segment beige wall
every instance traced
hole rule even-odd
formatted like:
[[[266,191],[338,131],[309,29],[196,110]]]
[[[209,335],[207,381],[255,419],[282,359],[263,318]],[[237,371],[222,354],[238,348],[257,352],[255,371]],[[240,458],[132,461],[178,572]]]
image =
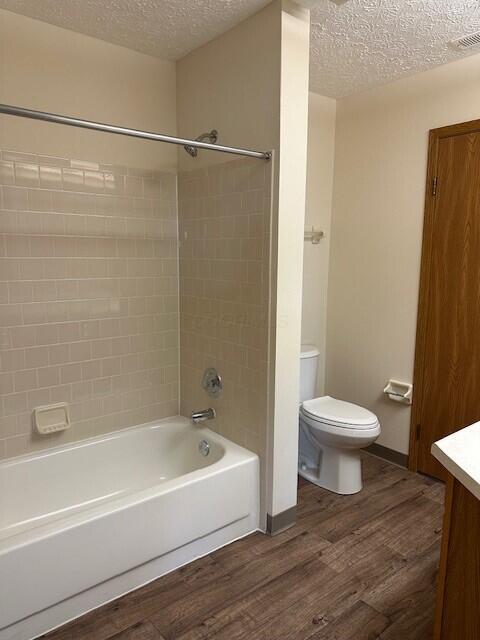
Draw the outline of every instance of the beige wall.
[[[405,453],[408,449],[410,408],[389,401],[382,396],[382,389],[389,378],[412,381],[413,369],[427,152],[428,129],[480,118],[480,57],[478,55],[339,101],[337,107],[337,123],[332,237],[328,302],[326,391],[332,395],[362,404],[378,413],[383,429],[379,443]]]
[[[176,134],[175,64],[137,53],[127,49],[2,10],[0,10],[0,102],[135,128]],[[153,142],[140,141],[125,137],[91,132],[58,125],[47,124],[0,115],[0,143],[3,148],[61,157],[93,159],[97,162],[112,163],[174,171],[176,165],[176,147]]]
[[[272,190],[272,227],[270,333],[269,417],[258,439],[258,448],[262,461],[262,503],[272,515],[278,513],[296,504],[296,452],[298,437],[298,384],[296,378],[299,356],[301,309],[301,275],[303,240],[303,224],[298,226],[297,212],[304,209],[306,131],[308,80],[308,15],[290,3],[277,0],[248,20],[182,59],[177,63],[177,108],[179,129],[187,136],[195,136],[214,127],[219,130],[219,141],[228,145],[274,151]],[[182,170],[207,167],[226,160],[220,156],[201,152],[196,160],[192,160],[180,149],[179,166]],[[238,403],[238,424],[248,417],[248,411]],[[242,440],[242,430],[230,434],[232,438]],[[200,368],[213,364],[210,358],[199,363]],[[279,176],[284,176],[282,190],[279,186]],[[270,474],[267,482],[267,467]]]
[[[178,128],[184,136],[194,138],[203,132],[216,128],[219,133],[218,142],[226,145],[263,150],[270,150],[278,144],[280,122],[279,115],[280,53],[281,44],[280,29],[281,18],[280,2],[275,1],[261,11],[229,31],[196,50],[177,62],[177,108]],[[225,155],[199,151],[198,158],[192,159],[180,148],[179,153],[179,169],[196,168],[216,162],[222,163],[226,161]]]
[[[228,32],[192,52],[177,63],[177,113],[179,129],[188,137],[195,137],[200,133],[214,128],[219,130],[219,143],[246,148],[269,149],[278,148],[280,121],[279,113],[281,38],[281,3],[276,1]],[[233,380],[236,387],[225,391],[228,403],[242,387],[239,376],[232,372],[232,357],[221,358],[216,347],[216,358],[204,351],[195,365],[197,369],[195,381],[191,368],[186,379],[181,380],[182,408],[185,412],[203,397],[205,406],[212,403],[201,387],[199,372],[209,366],[214,366],[225,376],[224,368],[228,365],[227,380]],[[262,428],[246,424],[250,415],[250,405],[236,404],[237,414],[232,425],[222,424],[217,427],[237,442],[245,445],[247,432],[256,433],[255,443],[251,434],[248,441],[261,458],[262,489],[262,507],[265,512],[266,481],[267,431],[266,419]],[[196,160],[189,157],[183,149],[179,149],[178,165],[183,179],[186,171],[204,170],[212,173],[214,165],[224,166],[229,158],[222,154],[200,151]],[[238,342],[239,326],[227,322],[222,331],[223,340],[230,343],[233,349]],[[242,245],[234,237],[240,230],[233,229],[233,238],[226,238],[231,244],[232,258]],[[229,195],[233,203],[240,195],[240,208],[248,183]],[[218,339],[218,332],[213,324],[206,327],[203,336]],[[182,225],[186,222],[184,193],[182,188],[180,214]],[[182,349],[182,364],[184,373],[186,364],[192,365],[187,352]],[[267,411],[267,400],[265,396],[262,409],[257,408],[255,420]],[[269,272],[264,290],[267,305],[270,301]],[[182,275],[187,265],[183,242],[181,249]],[[201,322],[203,309],[198,309],[197,318],[189,324]],[[182,295],[183,310],[191,307],[187,298]],[[209,218],[216,213],[211,207],[203,214]],[[238,283],[232,290],[233,295],[242,290]],[[196,256],[201,258],[203,248],[199,245]],[[186,283],[183,279],[182,294],[187,293]],[[241,213],[235,205],[230,214]],[[265,166],[265,160],[250,161]],[[226,211],[222,217],[234,219]],[[184,322],[181,329],[184,335],[187,326]],[[278,169],[274,168],[276,179],[278,181]],[[217,193],[216,198],[229,194]],[[224,219],[228,229],[230,220]],[[209,228],[215,229],[214,220]],[[204,187],[205,178],[199,181]],[[278,197],[272,206],[277,207]],[[250,367],[259,365],[250,362]]]
[[[317,395],[323,395],[325,384],[325,364],[328,274],[329,258],[334,168],[336,100],[310,92],[309,97],[308,132],[307,183],[306,195],[305,228],[325,231],[325,237],[317,244],[304,242],[303,277],[302,331],[302,342],[316,345],[320,351],[317,385]]]
[[[281,514],[296,505],[297,494],[298,442],[298,417],[301,326],[303,245],[303,213],[305,209],[307,150],[309,53],[310,20],[308,12],[291,3],[284,3],[281,28],[282,42],[280,106],[280,135],[278,147],[278,218],[273,218],[274,244],[272,252],[273,308],[274,344],[272,340],[272,360],[274,364],[273,422],[269,431],[268,451],[270,455],[268,507],[271,515]]]

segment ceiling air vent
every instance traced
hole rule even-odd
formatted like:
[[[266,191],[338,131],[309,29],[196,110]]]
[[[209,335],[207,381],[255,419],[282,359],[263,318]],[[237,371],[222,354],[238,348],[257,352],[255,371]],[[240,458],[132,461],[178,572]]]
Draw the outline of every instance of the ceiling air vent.
[[[473,47],[480,47],[480,32],[476,32],[451,41],[450,45],[454,48],[462,50],[469,49]]]

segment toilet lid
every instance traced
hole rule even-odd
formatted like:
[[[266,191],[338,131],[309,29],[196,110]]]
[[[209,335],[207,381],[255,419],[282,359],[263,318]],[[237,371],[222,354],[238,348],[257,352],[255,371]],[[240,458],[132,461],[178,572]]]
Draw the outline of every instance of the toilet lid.
[[[313,420],[346,428],[365,429],[374,427],[378,424],[378,420],[375,414],[364,408],[354,404],[335,399],[329,396],[324,396],[315,399],[304,401],[302,407],[303,412]]]

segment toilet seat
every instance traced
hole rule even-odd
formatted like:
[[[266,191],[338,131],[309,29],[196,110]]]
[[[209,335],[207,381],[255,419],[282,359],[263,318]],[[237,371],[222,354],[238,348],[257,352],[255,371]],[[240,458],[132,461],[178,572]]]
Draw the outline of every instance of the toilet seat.
[[[327,396],[304,401],[301,407],[301,412],[311,421],[320,425],[327,425],[341,429],[352,430],[370,430],[378,427],[378,419],[373,413],[366,409],[355,404],[335,399]]]

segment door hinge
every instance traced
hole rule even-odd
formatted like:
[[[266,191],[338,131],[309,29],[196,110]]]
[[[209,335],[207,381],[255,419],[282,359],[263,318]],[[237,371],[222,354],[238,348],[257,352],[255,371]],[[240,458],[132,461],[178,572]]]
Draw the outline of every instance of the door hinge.
[[[415,431],[416,440],[418,441],[420,438],[421,429],[421,425],[419,424],[417,424],[416,427],[416,433]]]
[[[432,195],[435,196],[436,196],[437,190],[437,181],[438,181],[437,177],[435,177],[433,178],[432,191]]]

